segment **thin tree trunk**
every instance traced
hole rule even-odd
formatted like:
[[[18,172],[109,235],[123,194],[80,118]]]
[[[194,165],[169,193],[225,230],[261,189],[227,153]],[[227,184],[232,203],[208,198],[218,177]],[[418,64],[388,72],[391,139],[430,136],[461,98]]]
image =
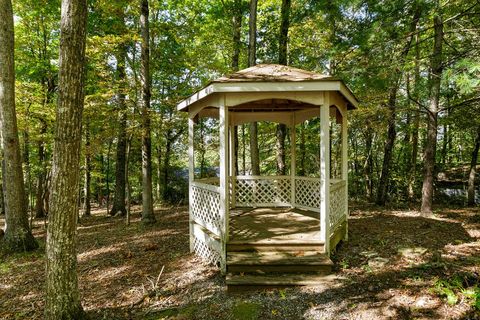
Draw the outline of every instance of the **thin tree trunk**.
[[[468,206],[474,206],[475,204],[475,186],[476,168],[478,160],[478,155],[480,147],[480,126],[477,130],[477,136],[475,140],[475,145],[473,150],[472,155],[469,173],[468,180],[467,198],[467,202]]]
[[[372,151],[373,137],[372,130],[368,124],[365,131],[365,146],[366,158],[364,164],[363,169],[365,180],[365,190],[366,198],[370,201],[372,200],[373,196],[373,158]]]
[[[257,0],[250,0],[249,32],[248,61],[248,66],[251,67],[256,65],[256,46],[257,16]],[[260,175],[260,162],[259,158],[258,135],[258,127],[257,122],[252,122],[249,127],[250,131],[250,147],[251,169],[253,175]]]
[[[434,187],[433,185],[434,179],[437,132],[437,121],[440,96],[440,90],[442,71],[442,53],[443,31],[443,25],[442,18],[436,13],[433,19],[434,21],[434,44],[431,62],[430,87],[431,87],[430,104],[427,113],[427,134],[426,143],[424,151],[424,175],[422,189],[422,200],[421,211],[424,216],[430,216],[432,212],[432,207]]]
[[[90,139],[89,124],[88,120],[85,124],[85,166],[84,189],[84,205],[83,203],[84,211],[83,215],[88,216],[92,215],[91,214],[91,157],[91,146]]]
[[[420,119],[420,108],[418,105],[415,109],[413,117],[412,140],[412,151],[409,165],[408,184],[408,197],[411,202],[415,198],[415,186],[417,170],[418,143]],[[419,37],[418,32],[415,36],[415,57],[414,80],[414,98],[418,101],[420,86],[420,54]]]
[[[260,175],[259,153],[258,138],[258,127],[257,122],[251,122],[250,125],[250,142],[251,164],[251,171],[252,175]]]
[[[130,156],[131,142],[132,138],[130,137],[127,142],[126,156],[125,167],[126,177],[125,175],[126,195],[127,206],[126,209],[127,209],[126,214],[126,224],[130,226],[131,206],[131,193],[129,179],[128,170],[129,172],[129,162]]]
[[[107,157],[106,176],[106,209],[107,213],[109,212],[110,208],[110,183],[109,185],[110,179],[110,164],[111,154],[112,140],[109,140],[107,152]]]
[[[36,201],[35,208],[35,218],[44,218],[47,213],[46,208],[43,201],[45,196],[46,189],[45,188],[46,180],[46,176],[47,168],[46,170],[45,141],[45,136],[47,132],[47,123],[45,119],[41,118],[40,121],[40,138],[37,145],[38,151],[38,159],[40,168],[37,179]]]
[[[242,124],[242,161],[243,175],[247,174],[246,173],[246,139],[245,124]]]
[[[413,39],[414,32],[416,29],[421,13],[421,8],[417,5],[415,9],[413,18],[410,25],[409,31],[410,35],[407,39],[407,41],[399,57],[399,64],[396,70],[389,94],[389,98],[387,104],[388,111],[387,120],[388,125],[387,134],[387,138],[384,149],[384,157],[382,166],[382,170],[378,186],[376,201],[377,205],[385,205],[387,198],[387,192],[389,184],[391,161],[395,144],[396,134],[396,114],[397,112],[396,107],[397,95],[402,74],[402,69],[405,63],[406,58],[410,50]]]
[[[117,94],[118,112],[119,117],[117,139],[116,159],[115,172],[115,193],[112,208],[109,213],[113,216],[118,214],[122,216],[126,215],[125,198],[125,189],[126,191],[125,181],[126,171],[125,173],[126,149],[127,109],[125,102],[125,80],[126,76],[125,69],[126,52],[124,47],[122,44],[117,57],[117,64],[118,90]]]
[[[10,0],[0,0],[0,130],[0,138],[3,151],[3,158],[4,166],[2,171],[3,175],[4,198],[6,211],[5,224],[6,222],[6,228],[4,236],[0,242],[0,249],[9,252],[18,252],[36,249],[38,246],[29,228],[24,184],[15,106],[15,82],[14,59],[14,34],[12,4]]]
[[[299,157],[299,167],[298,174],[301,176],[305,176],[306,172],[305,164],[306,156],[306,144],[305,129],[305,124],[304,122],[300,124],[300,132]],[[291,147],[295,147],[297,146],[293,146]]]
[[[150,224],[156,221],[153,210],[152,174],[151,153],[151,133],[149,112],[150,108],[151,89],[150,68],[150,48],[149,43],[150,39],[149,30],[149,9],[148,0],[141,0],[141,7],[140,23],[141,35],[141,69],[142,91],[142,105],[141,109],[142,127],[142,222],[146,224]]]
[[[61,27],[59,69],[59,92],[54,139],[51,192],[46,245],[46,294],[45,319],[49,320],[64,319],[79,319],[86,318],[81,305],[78,286],[76,248],[76,228],[78,215],[80,167],[81,128],[84,99],[84,80],[87,4],[85,0],[63,0],[61,8]]]
[[[242,10],[242,0],[234,0],[234,10],[232,19],[233,31],[233,43],[232,66],[232,71],[239,71],[239,61],[241,45],[241,37],[242,17],[243,19]]]
[[[288,58],[287,60],[288,52],[288,36],[290,20],[291,0],[282,0],[281,15],[281,23],[279,31],[279,56],[278,60],[279,64],[284,65],[288,65]],[[277,124],[276,129],[276,137],[277,139],[276,144],[277,154],[276,158],[277,162],[277,175],[286,175],[285,152],[285,140],[286,136],[287,128],[285,124]]]

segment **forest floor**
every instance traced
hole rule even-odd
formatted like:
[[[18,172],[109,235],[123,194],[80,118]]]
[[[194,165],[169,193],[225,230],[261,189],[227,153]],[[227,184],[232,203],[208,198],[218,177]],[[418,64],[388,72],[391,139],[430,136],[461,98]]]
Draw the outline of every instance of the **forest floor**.
[[[78,260],[79,282],[83,306],[92,319],[414,319],[480,319],[480,209],[437,208],[433,218],[423,218],[415,211],[381,209],[367,205],[353,204],[349,224],[349,241],[339,247],[333,259],[338,280],[330,285],[321,287],[302,287],[236,294],[227,293],[224,279],[217,268],[210,266],[188,252],[188,215],[186,206],[156,209],[157,224],[151,227],[142,227],[138,212],[133,214],[131,225],[126,226],[122,218],[106,216],[105,210],[96,210],[91,217],[81,218],[78,230]],[[42,319],[44,304],[45,254],[45,231],[43,222],[35,221],[34,232],[42,248],[33,253],[13,255],[0,261],[0,319]],[[5,224],[0,216],[0,228]]]

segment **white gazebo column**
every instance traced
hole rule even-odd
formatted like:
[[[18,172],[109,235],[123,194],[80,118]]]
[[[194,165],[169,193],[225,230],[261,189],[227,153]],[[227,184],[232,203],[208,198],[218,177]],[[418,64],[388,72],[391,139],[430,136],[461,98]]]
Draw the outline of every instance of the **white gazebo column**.
[[[221,268],[224,274],[226,271],[226,245],[228,240],[229,226],[229,200],[228,179],[229,175],[228,171],[229,167],[229,163],[228,158],[229,152],[228,143],[229,145],[228,128],[228,108],[225,104],[224,96],[221,96],[219,103],[219,125],[220,145],[219,149],[220,153],[220,183],[219,187],[220,193],[220,215],[221,230],[222,254]]]
[[[324,243],[326,253],[330,255],[330,247],[329,243],[330,237],[329,212],[330,194],[330,138],[330,114],[329,110],[330,104],[330,96],[328,92],[324,92],[324,102],[320,109],[320,179],[321,183],[320,188],[320,223],[321,239]]]
[[[235,165],[237,160],[235,156],[235,150],[236,146],[235,141],[235,127],[233,126],[229,126],[229,154],[230,164],[229,173],[230,179],[228,183],[227,184],[228,187],[229,183],[228,185],[229,182],[231,186],[230,199],[230,207],[235,209],[236,205],[236,193],[235,189],[236,185],[236,176],[237,174],[236,169],[236,165]]]
[[[291,141],[291,146],[290,144],[291,152],[291,167],[290,171],[291,179],[291,193],[290,206],[295,207],[295,188],[296,166],[296,131],[295,120],[295,116],[293,113],[292,118],[292,123],[290,127]]]
[[[188,154],[189,184],[189,224],[190,246],[190,252],[194,252],[194,245],[193,224],[193,220],[192,216],[193,210],[193,197],[192,184],[194,180],[194,120],[190,117],[193,115],[190,115],[188,121]]]
[[[342,174],[342,180],[345,181],[345,206],[344,210],[346,217],[345,237],[344,238],[346,242],[348,239],[348,219],[349,215],[348,208],[348,121],[347,116],[348,110],[346,104],[342,109],[342,166],[341,170]]]

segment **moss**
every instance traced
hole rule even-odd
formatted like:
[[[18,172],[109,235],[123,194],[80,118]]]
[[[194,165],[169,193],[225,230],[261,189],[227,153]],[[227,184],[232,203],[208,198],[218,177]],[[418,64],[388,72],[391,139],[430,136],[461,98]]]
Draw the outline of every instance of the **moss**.
[[[238,320],[254,320],[259,319],[261,309],[261,305],[256,303],[248,302],[238,302],[232,309],[232,311],[233,319]]]

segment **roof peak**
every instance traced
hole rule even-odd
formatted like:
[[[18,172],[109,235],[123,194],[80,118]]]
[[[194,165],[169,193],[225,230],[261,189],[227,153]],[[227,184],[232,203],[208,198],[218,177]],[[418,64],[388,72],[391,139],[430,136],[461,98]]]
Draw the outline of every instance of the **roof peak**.
[[[213,81],[214,83],[237,82],[246,82],[269,81],[301,81],[324,80],[337,80],[337,78],[289,66],[277,64],[259,64],[254,66],[241,70],[226,76],[224,76]]]

